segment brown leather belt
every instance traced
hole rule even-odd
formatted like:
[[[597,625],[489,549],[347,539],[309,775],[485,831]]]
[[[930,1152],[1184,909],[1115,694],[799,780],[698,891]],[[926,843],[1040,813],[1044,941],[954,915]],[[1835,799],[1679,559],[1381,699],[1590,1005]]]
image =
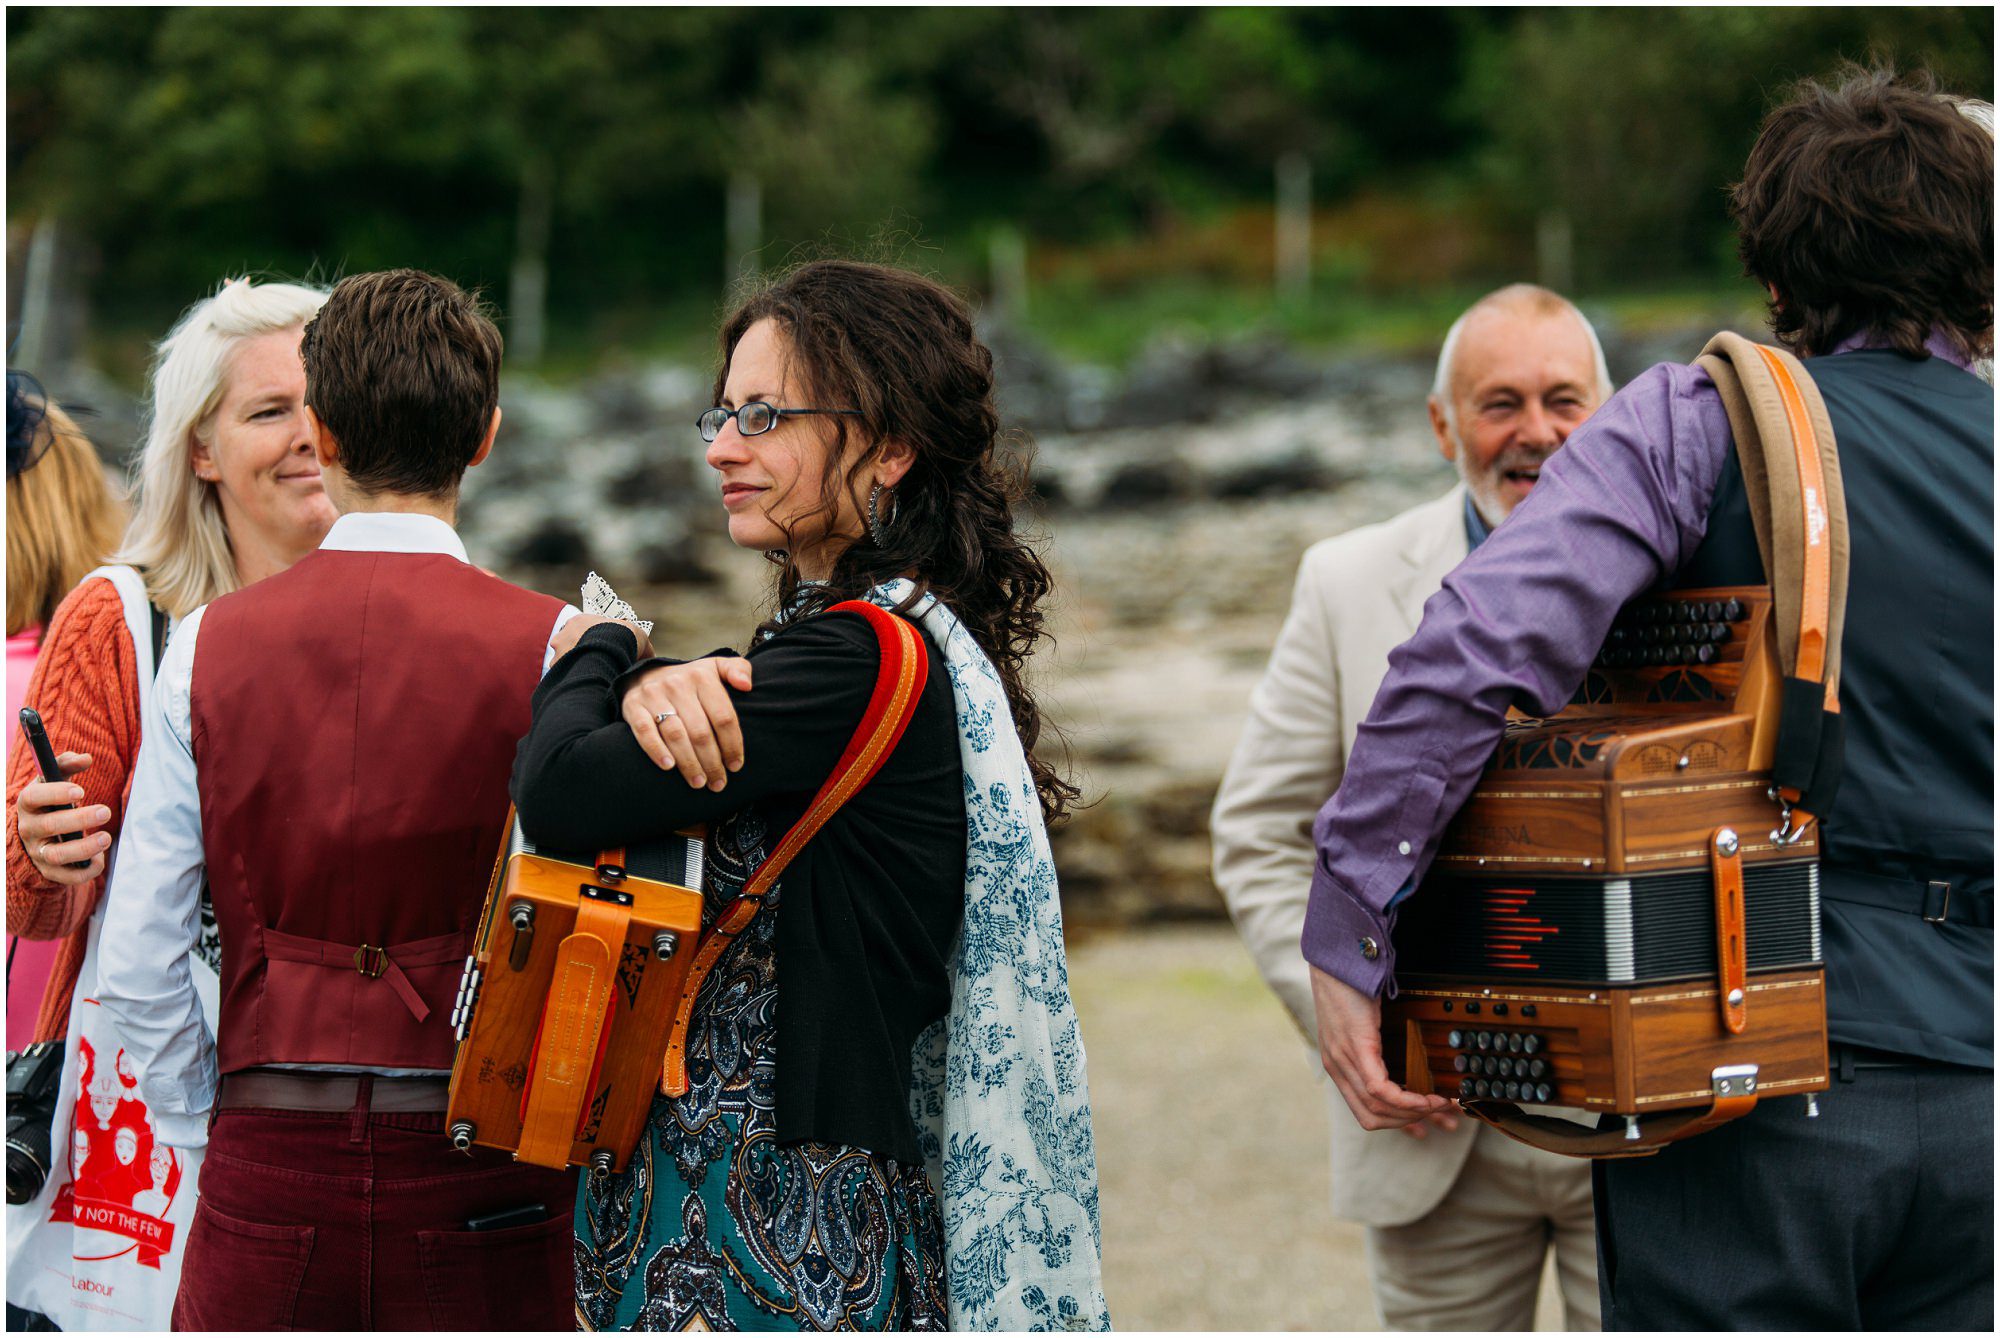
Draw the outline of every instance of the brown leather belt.
[[[296,1072],[267,1069],[249,1069],[222,1076],[216,1104],[217,1110],[251,1108],[327,1112],[350,1112],[362,1104],[363,1079],[369,1084],[365,1108],[373,1113],[444,1112],[448,1104],[449,1075],[441,1073],[438,1077],[392,1077],[374,1074]]]

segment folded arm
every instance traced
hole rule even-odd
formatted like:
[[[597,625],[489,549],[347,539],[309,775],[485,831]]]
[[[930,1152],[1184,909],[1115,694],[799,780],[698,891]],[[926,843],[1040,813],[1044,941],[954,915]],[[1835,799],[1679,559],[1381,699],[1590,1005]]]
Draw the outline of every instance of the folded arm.
[[[681,827],[725,816],[773,794],[813,793],[831,772],[865,712],[881,657],[873,633],[861,616],[842,613],[807,619],[760,644],[749,656],[756,669],[753,689],[726,688],[740,730],[742,764],[722,790],[692,786],[679,770],[664,770],[643,749],[620,712],[630,681],[619,681],[638,660],[638,645],[631,630],[616,624],[594,625],[550,671],[534,695],[534,724],[517,752],[512,789],[523,830],[532,841],[559,850],[592,850],[662,837]]]

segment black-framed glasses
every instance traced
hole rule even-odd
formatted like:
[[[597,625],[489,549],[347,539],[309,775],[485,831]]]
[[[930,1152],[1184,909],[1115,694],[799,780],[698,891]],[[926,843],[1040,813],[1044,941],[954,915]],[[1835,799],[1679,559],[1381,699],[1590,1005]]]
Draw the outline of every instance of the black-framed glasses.
[[[750,401],[733,410],[717,407],[707,410],[698,417],[697,426],[704,442],[713,442],[719,435],[723,427],[732,417],[736,419],[739,432],[745,436],[759,435],[772,429],[782,417],[818,414],[861,416],[860,410],[807,408],[778,408],[761,401]]]

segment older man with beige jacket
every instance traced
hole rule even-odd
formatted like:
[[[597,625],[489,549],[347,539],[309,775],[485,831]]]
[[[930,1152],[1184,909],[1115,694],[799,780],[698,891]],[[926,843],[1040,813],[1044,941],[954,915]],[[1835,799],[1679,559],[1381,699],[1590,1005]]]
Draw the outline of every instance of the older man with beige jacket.
[[[1319,542],[1302,559],[1290,608],[1213,809],[1214,878],[1264,977],[1311,1042],[1316,1014],[1300,943],[1314,861],[1311,822],[1342,779],[1346,754],[1386,671],[1389,653],[1416,630],[1424,604],[1449,571],[1533,488],[1541,465],[1613,389],[1595,332],[1569,301],[1546,289],[1520,283],[1494,292],[1467,309],[1446,336],[1428,406],[1433,432],[1462,479],[1449,493],[1388,520]],[[1599,1315],[1589,1164],[1532,1150],[1476,1123],[1446,1114],[1404,1130],[1365,1132],[1326,1081],[1331,1127],[1333,1212],[1366,1226],[1371,1280],[1384,1323],[1398,1330],[1519,1330],[1531,1328],[1545,1253],[1553,1247],[1569,1329],[1596,1329]]]

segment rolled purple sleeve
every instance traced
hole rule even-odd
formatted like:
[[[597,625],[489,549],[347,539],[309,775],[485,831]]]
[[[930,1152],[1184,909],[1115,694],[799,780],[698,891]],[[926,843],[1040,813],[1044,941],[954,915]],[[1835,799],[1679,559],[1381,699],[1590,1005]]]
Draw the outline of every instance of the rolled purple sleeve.
[[[1553,714],[1571,699],[1621,607],[1683,565],[1702,540],[1713,493],[1732,441],[1724,408],[1707,374],[1695,367],[1661,363],[1636,379],[1573,433],[1513,515],[1452,572],[1426,604],[1419,630],[1390,656],[1389,669],[1355,741],[1342,783],[1315,819],[1316,865],[1300,947],[1310,963],[1371,996],[1394,992],[1393,903],[1423,877],[1444,827],[1467,798],[1498,741],[1510,705],[1536,715]]]

